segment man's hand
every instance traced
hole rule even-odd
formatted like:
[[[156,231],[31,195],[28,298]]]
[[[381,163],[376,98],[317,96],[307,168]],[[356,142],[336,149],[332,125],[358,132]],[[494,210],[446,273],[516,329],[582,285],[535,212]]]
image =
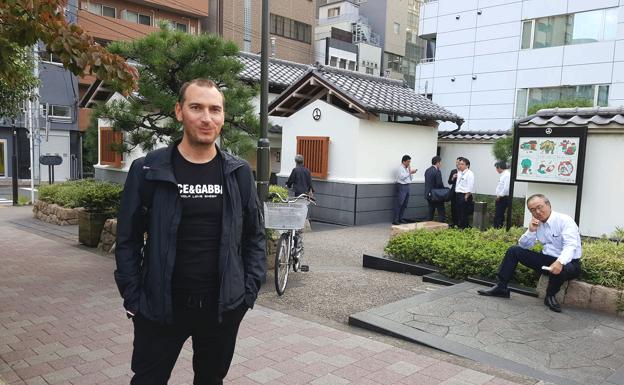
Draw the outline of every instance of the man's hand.
[[[559,275],[561,272],[563,268],[563,265],[558,261],[554,261],[550,266],[550,274]]]
[[[496,196],[495,200],[496,202],[500,201],[501,197],[500,196]]]
[[[533,216],[529,225],[529,231],[531,232],[536,232],[540,224],[540,221],[534,217]]]
[[[457,176],[457,173],[456,173],[452,175],[452,180],[456,180]]]
[[[471,193],[466,193],[464,198],[466,202],[467,201],[470,199],[471,195]]]
[[[410,170],[410,174],[413,174],[417,172],[417,169],[412,169],[414,170]]]

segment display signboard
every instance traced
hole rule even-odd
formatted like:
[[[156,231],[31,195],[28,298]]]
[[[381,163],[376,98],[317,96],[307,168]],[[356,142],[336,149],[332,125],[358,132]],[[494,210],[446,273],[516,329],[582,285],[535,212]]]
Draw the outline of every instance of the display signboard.
[[[580,172],[583,166],[586,135],[586,128],[580,127],[547,127],[543,128],[520,128],[515,143],[514,153],[515,181],[578,185]]]

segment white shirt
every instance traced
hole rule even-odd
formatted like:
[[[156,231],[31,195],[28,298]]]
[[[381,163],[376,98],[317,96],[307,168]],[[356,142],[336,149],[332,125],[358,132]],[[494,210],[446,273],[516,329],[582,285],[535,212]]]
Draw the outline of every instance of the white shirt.
[[[545,223],[540,223],[535,233],[528,230],[521,236],[518,242],[519,246],[526,249],[533,247],[537,240],[543,245],[542,253],[556,258],[563,266],[574,259],[579,259],[582,254],[581,240],[578,227],[572,218],[564,214],[562,214],[551,210],[551,215]]]
[[[474,173],[470,169],[466,169],[462,172],[458,171],[457,176],[456,192],[461,193],[475,193],[474,184]]]
[[[509,195],[510,179],[510,174],[509,170],[505,170],[501,173],[498,184],[496,188],[496,196],[501,197],[505,197]]]
[[[409,169],[402,165],[401,163],[401,165],[398,172],[397,183],[402,184],[407,184],[411,183],[412,179],[412,175],[409,170]]]

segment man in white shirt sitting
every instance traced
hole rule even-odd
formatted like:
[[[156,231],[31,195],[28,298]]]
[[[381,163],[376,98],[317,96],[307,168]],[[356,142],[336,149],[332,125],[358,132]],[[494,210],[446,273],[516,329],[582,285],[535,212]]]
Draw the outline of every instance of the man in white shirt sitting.
[[[500,175],[499,181],[496,188],[495,213],[493,224],[493,228],[501,228],[503,225],[506,211],[508,206],[511,202],[511,198],[509,197],[510,175],[506,162],[502,161],[497,161],[494,166]]]
[[[469,169],[470,165],[470,161],[466,158],[461,157],[458,163],[458,171],[455,192],[456,209],[458,217],[458,228],[463,229],[469,227],[468,218],[474,208],[473,201],[473,195],[475,191],[475,186],[474,184],[475,180],[474,173]]]
[[[581,265],[580,260],[582,252],[580,235],[578,227],[572,218],[566,215],[553,211],[549,200],[543,194],[534,194],[527,199],[527,206],[533,217],[526,232],[520,238],[517,246],[513,246],[508,249],[499,268],[497,285],[488,290],[478,290],[479,295],[509,298],[510,294],[507,286],[512,277],[518,262],[537,271],[542,271],[543,266],[548,268],[549,281],[544,302],[549,309],[556,312],[561,312],[561,307],[555,297],[564,282],[578,277],[581,272]],[[535,245],[537,240],[544,246],[541,253],[528,250]]]

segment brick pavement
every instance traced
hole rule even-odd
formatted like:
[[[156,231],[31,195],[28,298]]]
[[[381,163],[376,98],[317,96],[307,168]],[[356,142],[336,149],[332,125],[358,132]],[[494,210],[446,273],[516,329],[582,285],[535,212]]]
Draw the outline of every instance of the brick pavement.
[[[112,259],[33,234],[0,221],[2,240],[0,247],[0,385],[9,384],[129,384],[130,372],[129,364],[132,348],[132,325],[121,310],[121,302],[112,278],[114,263]],[[472,384],[511,385],[509,381],[346,332],[256,305],[246,317],[241,327],[234,361],[226,380],[226,384],[310,384],[319,385],[360,384],[440,384],[451,385]],[[181,355],[170,382],[175,385],[192,383],[191,352],[188,343]]]

